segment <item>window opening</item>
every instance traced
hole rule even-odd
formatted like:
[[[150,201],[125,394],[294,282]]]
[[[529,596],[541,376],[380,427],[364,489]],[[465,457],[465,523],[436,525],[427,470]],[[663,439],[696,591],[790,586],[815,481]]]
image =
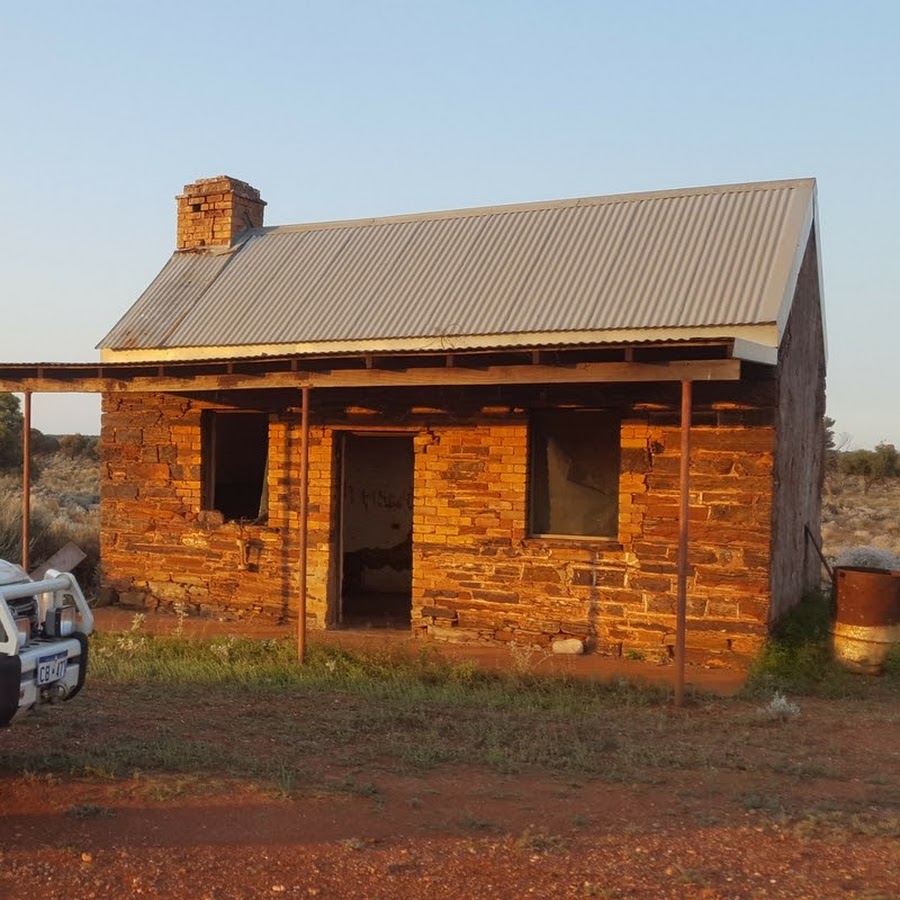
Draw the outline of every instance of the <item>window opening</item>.
[[[531,533],[541,535],[570,535],[614,538],[618,536],[618,504],[620,461],[620,417],[614,413],[592,410],[552,410],[533,414],[531,422],[530,445],[530,517]]]
[[[209,411],[205,415],[203,449],[205,496],[204,508],[218,510],[226,520],[264,520],[267,516],[268,416],[263,413]]]

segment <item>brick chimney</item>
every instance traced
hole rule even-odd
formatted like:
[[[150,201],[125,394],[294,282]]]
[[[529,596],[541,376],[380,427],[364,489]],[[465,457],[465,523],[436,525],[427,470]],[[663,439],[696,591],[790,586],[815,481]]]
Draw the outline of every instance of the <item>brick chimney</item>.
[[[220,176],[200,180],[184,186],[184,193],[177,196],[178,206],[177,249],[183,250],[230,245],[236,236],[247,228],[262,226],[265,202],[260,199],[259,191],[242,181],[226,176]]]

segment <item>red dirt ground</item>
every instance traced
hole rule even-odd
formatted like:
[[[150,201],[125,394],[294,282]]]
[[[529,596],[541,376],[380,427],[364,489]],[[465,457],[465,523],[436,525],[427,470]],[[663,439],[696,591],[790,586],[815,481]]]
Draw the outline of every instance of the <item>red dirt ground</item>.
[[[281,796],[277,791],[208,777],[153,776],[114,781],[10,772],[0,776],[0,898],[103,897],[216,898],[299,897],[344,898],[571,898],[594,897],[683,898],[900,898],[900,753],[897,710],[867,705],[858,720],[847,718],[850,706],[806,699],[797,731],[762,732],[760,741],[796,742],[797,770],[763,765],[764,745],[746,769],[694,768],[645,771],[635,783],[556,778],[549,774],[503,775],[477,768],[445,767],[419,774],[397,774],[387,766],[376,773],[377,794],[315,790]],[[736,715],[730,700],[727,715],[690,708],[669,714],[696,717],[711,743]],[[605,661],[629,675],[670,676],[671,668]],[[699,670],[727,691],[739,687],[740,675],[727,670]],[[128,627],[130,614],[100,611],[100,628]],[[568,658],[551,662],[586,672],[603,660]],[[235,627],[205,621],[190,626],[208,633],[230,633]],[[323,775],[338,780],[347,775],[325,759]],[[173,624],[148,616],[147,630],[169,630]],[[0,734],[0,742],[16,740],[15,727]],[[366,634],[352,639],[370,643],[384,637]]]
[[[18,778],[1,781],[3,803],[0,895],[11,898],[119,896],[241,898],[281,895],[339,898],[612,897],[900,897],[900,861],[896,839],[841,832],[805,835],[799,826],[782,825],[753,810],[734,811],[733,805],[705,790],[677,797],[651,786],[592,783],[575,787],[535,778],[499,779],[476,771],[379,781],[381,797],[275,799],[245,788],[218,786],[212,793],[160,801],[142,797],[140,783],[64,783]]]

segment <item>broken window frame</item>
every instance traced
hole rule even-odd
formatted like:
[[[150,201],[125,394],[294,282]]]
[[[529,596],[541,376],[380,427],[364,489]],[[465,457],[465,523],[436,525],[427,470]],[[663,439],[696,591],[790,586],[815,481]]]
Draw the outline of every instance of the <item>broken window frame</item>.
[[[250,410],[204,410],[201,419],[201,456],[202,490],[201,509],[219,511],[226,522],[248,522],[265,523],[268,517],[268,483],[270,448],[270,417],[268,413]],[[247,463],[253,466],[253,472],[242,486],[240,482],[224,482],[218,476],[225,467],[222,455],[230,451],[249,456]],[[242,424],[252,426],[249,442],[246,430],[240,431],[232,430],[242,418]],[[245,498],[234,497],[234,493],[242,489],[248,494]],[[223,441],[227,441],[229,446],[223,446]],[[226,500],[227,493],[232,495]]]
[[[621,413],[605,409],[539,409],[532,412],[529,421],[528,460],[528,528],[530,537],[543,538],[619,540],[619,490],[621,466]],[[552,467],[550,441],[555,443],[555,472]],[[594,499],[590,492],[597,492]]]

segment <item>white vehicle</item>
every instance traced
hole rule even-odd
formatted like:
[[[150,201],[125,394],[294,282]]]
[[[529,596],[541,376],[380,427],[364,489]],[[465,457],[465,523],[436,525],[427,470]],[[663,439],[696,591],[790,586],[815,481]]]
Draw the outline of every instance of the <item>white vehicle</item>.
[[[44,579],[33,581],[20,566],[0,560],[0,727],[7,725],[20,713],[39,703],[70,699],[82,688],[85,678],[88,656],[88,636],[93,629],[93,616],[76,580],[71,574],[48,570]]]

